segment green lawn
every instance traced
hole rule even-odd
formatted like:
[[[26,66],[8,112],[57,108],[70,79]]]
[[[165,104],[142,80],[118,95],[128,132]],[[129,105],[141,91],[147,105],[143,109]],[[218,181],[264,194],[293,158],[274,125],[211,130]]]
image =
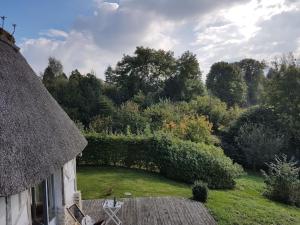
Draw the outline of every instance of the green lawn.
[[[84,199],[90,199],[105,198],[110,196],[123,197],[125,192],[129,192],[132,193],[133,197],[158,196],[176,196],[191,197],[191,192],[189,188],[186,184],[178,183],[157,175],[157,174],[142,171],[108,167],[110,168],[79,168],[77,172],[78,180],[78,187],[81,191]]]
[[[210,191],[208,201],[206,205],[214,216],[220,225],[247,225],[245,224],[254,225],[300,225],[300,208],[292,207],[282,204],[273,202],[267,199],[261,194],[264,186],[262,179],[260,177],[252,175],[247,175],[237,180],[237,187],[233,190],[223,191]],[[191,198],[191,190],[188,185],[172,181],[156,174],[148,173],[143,171],[118,168],[78,168],[78,188],[82,191],[83,199],[88,199],[105,198],[109,196],[124,197],[124,193],[128,192],[132,193],[134,197],[151,196],[177,196]]]

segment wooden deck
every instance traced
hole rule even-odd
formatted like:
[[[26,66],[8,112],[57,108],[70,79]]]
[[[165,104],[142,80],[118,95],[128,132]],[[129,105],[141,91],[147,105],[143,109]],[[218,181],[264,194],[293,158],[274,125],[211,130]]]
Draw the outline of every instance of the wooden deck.
[[[217,224],[204,206],[204,205],[198,202],[183,198],[165,197],[160,198],[158,197],[152,197],[148,198],[131,198],[123,199],[124,203],[123,207],[118,214],[124,225],[213,225]],[[102,208],[102,204],[104,200],[83,200],[83,211],[97,221],[102,218],[108,219]],[[111,221],[109,224],[114,225]]]

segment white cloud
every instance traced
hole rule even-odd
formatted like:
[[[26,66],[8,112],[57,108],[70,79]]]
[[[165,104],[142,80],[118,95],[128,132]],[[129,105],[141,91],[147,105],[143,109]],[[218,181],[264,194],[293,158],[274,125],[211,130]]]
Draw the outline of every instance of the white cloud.
[[[205,71],[208,72],[210,65],[215,62],[222,60],[233,61],[248,57],[256,58],[260,60],[265,59],[269,60],[276,55],[297,50],[295,45],[293,49],[290,43],[295,43],[296,37],[293,33],[297,26],[295,20],[300,20],[299,9],[296,4],[288,4],[283,0],[251,0],[248,4],[238,5],[226,10],[220,10],[216,15],[209,15],[196,26],[197,38],[193,45],[195,47],[200,58],[204,59]],[[290,18],[284,22],[280,20],[290,17],[291,14],[295,18]],[[283,31],[288,27],[290,28],[288,32]],[[281,39],[277,36],[281,33]],[[285,47],[279,47],[282,43]],[[284,24],[289,21],[290,25]],[[285,38],[283,34],[289,35]]]
[[[269,58],[276,54],[300,50],[299,36],[300,18],[300,1],[288,0],[226,0],[222,1],[202,0],[175,0],[122,0],[117,3],[100,0],[94,0],[93,14],[79,17],[69,31],[51,29],[41,32],[39,39],[25,39],[21,45],[22,51],[30,63],[37,72],[44,70],[49,56],[54,56],[62,61],[67,73],[76,68],[85,73],[94,70],[99,77],[104,77],[103,72],[109,64],[114,65],[124,54],[131,54],[137,46],[141,45],[156,48],[162,48],[168,50],[174,50],[177,55],[186,50],[191,50],[197,54],[202,68],[207,73],[212,63],[222,60],[233,61],[246,57],[253,57],[258,59]]]
[[[64,31],[55,29],[50,29],[46,31],[44,31],[39,33],[40,36],[44,36],[52,38],[66,38],[68,37],[68,33]]]
[[[121,57],[121,55],[113,54],[106,50],[102,49],[96,45],[92,37],[86,34],[74,31],[71,31],[65,38],[64,40],[56,40],[50,39],[46,37],[42,37],[37,39],[28,39],[23,42],[20,47],[22,52],[33,67],[37,73],[43,71],[47,65],[47,60],[49,56],[53,56],[58,59],[62,61],[64,66],[65,71],[68,73],[75,69],[80,69],[78,70],[84,73],[89,72],[93,70],[99,75],[103,74],[104,70],[112,61],[116,60],[117,57]]]

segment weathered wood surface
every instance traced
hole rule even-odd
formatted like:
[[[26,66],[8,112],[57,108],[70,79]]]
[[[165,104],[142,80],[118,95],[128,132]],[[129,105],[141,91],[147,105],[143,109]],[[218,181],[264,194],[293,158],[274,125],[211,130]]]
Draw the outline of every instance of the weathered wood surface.
[[[165,197],[150,197],[148,198],[131,198],[121,199],[124,203],[122,210],[118,212],[118,216],[122,221],[124,225],[213,225],[217,224],[204,205],[198,202],[183,198]],[[108,220],[108,217],[103,210],[102,205],[104,200],[83,200],[83,211],[97,221],[104,218]],[[111,225],[114,223],[110,222],[109,224]]]

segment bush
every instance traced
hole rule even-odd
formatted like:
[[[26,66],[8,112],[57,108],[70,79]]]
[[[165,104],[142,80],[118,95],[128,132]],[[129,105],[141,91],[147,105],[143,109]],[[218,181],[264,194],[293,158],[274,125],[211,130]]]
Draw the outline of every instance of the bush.
[[[254,107],[250,108],[241,115],[229,128],[222,136],[222,146],[226,154],[236,162],[242,165],[247,168],[252,168],[252,165],[248,162],[243,150],[242,149],[240,144],[237,140],[239,137],[241,128],[247,126],[247,124],[253,124],[250,126],[257,126],[262,127],[270,131],[270,132],[275,131],[276,134],[282,134],[278,136],[285,136],[285,140],[287,137],[286,130],[284,130],[284,125],[279,122],[278,114],[277,116],[272,109],[267,107],[260,106],[258,107]],[[275,157],[275,153],[272,157],[273,158]]]
[[[208,197],[208,189],[207,184],[201,181],[196,181],[193,186],[192,188],[193,198],[194,200],[202,202],[206,202]]]
[[[193,100],[189,103],[191,110],[195,112],[198,115],[204,115],[208,117],[211,123],[212,121],[213,125],[213,129],[214,131],[218,131],[223,129],[228,126],[231,122],[237,118],[241,111],[242,110],[238,107],[233,107],[228,109],[226,103],[217,98],[217,97],[207,95],[205,96],[200,96]]]
[[[245,124],[240,127],[239,133],[235,140],[236,145],[240,148],[241,152],[244,156],[248,166],[255,170],[258,168],[263,168],[267,162],[269,162],[274,159],[274,156],[279,153],[279,151],[283,148],[284,144],[284,136],[278,132],[263,125],[248,123],[250,124]]]
[[[189,140],[195,142],[203,142],[209,144],[216,144],[218,143],[218,139],[214,136],[212,134],[212,125],[205,116],[184,116],[178,123],[171,121],[165,122],[163,126],[163,130],[174,135],[179,138],[185,140]]]
[[[300,168],[297,166],[297,162],[292,160],[288,161],[286,154],[281,157],[276,157],[274,163],[268,164],[268,173],[262,171],[265,178],[266,188],[265,195],[271,199],[277,201],[282,202],[288,204],[296,205],[300,208],[300,181],[299,176]]]
[[[234,178],[242,173],[242,168],[236,164],[233,164],[231,159],[225,156],[223,152],[220,148],[202,143],[195,143],[188,141],[184,141],[176,139],[161,133],[152,135],[148,136],[133,135],[129,136],[121,135],[110,135],[88,134],[86,136],[89,144],[83,152],[83,156],[78,160],[79,165],[94,165],[98,166],[107,165],[121,166],[129,168],[138,168],[145,169],[149,171],[158,172],[168,178],[189,183],[193,183],[197,180],[202,180],[207,183],[210,188],[233,188],[235,184]]]

